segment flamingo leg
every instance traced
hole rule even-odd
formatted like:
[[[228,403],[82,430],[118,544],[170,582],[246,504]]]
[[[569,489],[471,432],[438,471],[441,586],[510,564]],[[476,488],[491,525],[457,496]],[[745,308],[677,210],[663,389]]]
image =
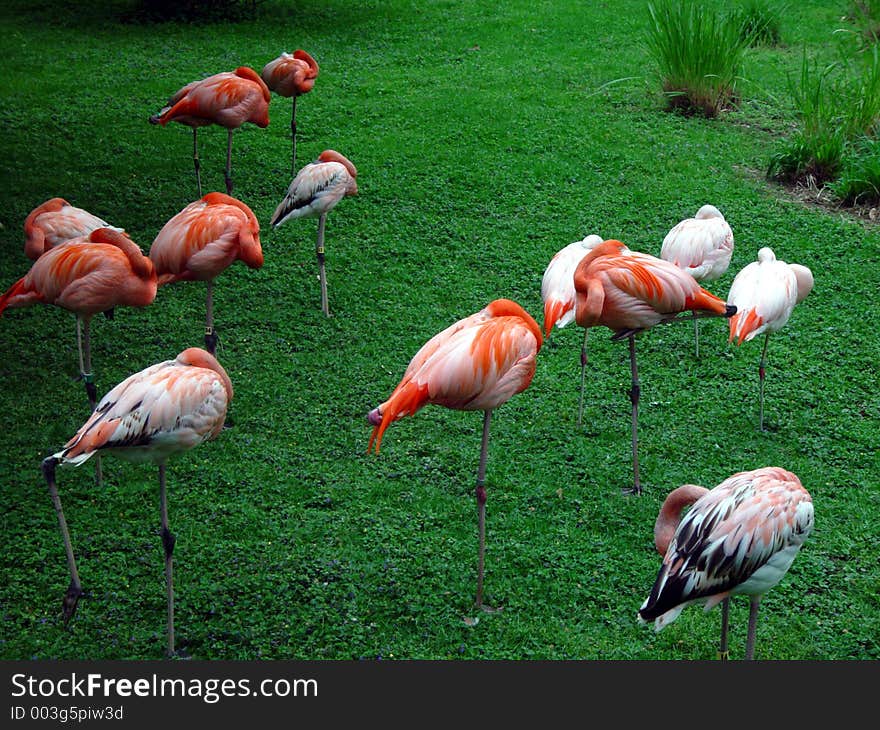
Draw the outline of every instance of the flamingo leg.
[[[483,590],[485,555],[485,506],[487,498],[485,487],[485,481],[490,424],[492,411],[487,409],[484,414],[482,441],[477,480],[475,492],[478,510],[478,532],[479,538],[477,587],[475,608],[485,610],[492,610],[483,606]]]
[[[64,543],[68,567],[71,576],[71,580],[63,600],[62,609],[63,622],[65,627],[75,613],[79,597],[83,594],[74,556],[69,532],[55,481],[55,468],[58,461],[50,456],[42,462],[41,468],[43,475],[46,480],[58,521]]]
[[[228,132],[227,153],[225,173],[225,181],[227,194],[232,196],[233,188],[233,182],[231,174],[231,155],[233,130],[229,128]]]
[[[162,528],[161,533],[165,556],[165,568],[167,599],[167,615],[168,637],[167,652],[169,656],[173,656],[175,643],[174,632],[174,603],[173,580],[173,552],[176,539],[169,528],[167,505],[165,463],[159,463],[160,493],[160,507]]]
[[[319,269],[319,273],[321,289],[321,300],[322,310],[325,316],[329,316],[329,310],[327,284],[325,267],[324,236],[326,213],[322,213],[319,218],[316,245],[316,253]]]
[[[760,413],[759,418],[760,430],[764,430],[763,422],[764,418],[764,389],[765,375],[766,355],[769,339],[769,332],[765,334],[765,341],[762,351],[761,360],[759,366],[759,403]]]
[[[747,639],[745,660],[754,660],[754,650],[756,635],[756,630],[758,610],[761,596],[756,595],[751,597]]]
[[[292,147],[292,164],[291,168],[292,176],[295,177],[297,172],[296,167],[296,134],[297,130],[296,117],[296,112],[297,96],[295,93],[292,97],[292,112],[290,129],[291,127]]]
[[[94,411],[97,401],[97,393],[91,366],[90,331],[90,315],[77,316],[77,333],[79,352],[81,377],[84,383],[91,410]],[[95,474],[97,486],[102,486],[102,465],[100,455],[95,455]]]
[[[640,386],[639,382],[635,347],[634,334],[629,334],[629,346],[631,366],[632,384],[631,389],[629,394],[632,405],[632,417],[631,421],[632,437],[632,449],[634,482],[632,490],[625,490],[629,493],[641,494],[641,486],[639,477],[638,454],[638,442],[637,429],[638,407],[640,392]]]
[[[200,161],[198,156],[197,127],[193,127],[193,159],[195,172],[197,180],[198,192],[199,199],[202,197],[202,186],[200,176]]]
[[[212,294],[213,286],[213,280],[209,279],[207,283],[206,308],[206,313],[205,334],[204,338],[207,351],[213,355],[215,353],[218,340],[218,337],[213,326],[213,298]]]
[[[578,418],[578,427],[580,427],[582,423],[585,383],[585,374],[586,366],[588,361],[587,356],[587,340],[589,332],[589,328],[586,328],[585,331],[583,344],[581,350],[580,362],[581,364],[581,379],[579,399]]]
[[[694,311],[693,317],[694,323],[695,345],[695,357],[699,359],[699,320]]]
[[[728,639],[729,615],[729,597],[723,600],[722,605],[721,636],[718,657],[719,660],[729,660]]]

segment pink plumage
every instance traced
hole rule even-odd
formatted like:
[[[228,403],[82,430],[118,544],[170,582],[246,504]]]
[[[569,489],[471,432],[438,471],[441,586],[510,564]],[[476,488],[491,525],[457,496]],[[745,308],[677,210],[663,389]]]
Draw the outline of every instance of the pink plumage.
[[[48,200],[32,210],[26,219],[24,225],[25,241],[24,250],[27,257],[34,260],[51,248],[72,239],[87,235],[98,228],[115,228],[102,219],[81,208],[75,207],[62,198],[57,197]]]
[[[262,78],[270,90],[282,96],[287,97],[299,96],[308,92],[312,89],[319,72],[319,66],[312,56],[302,49],[296,49],[293,54],[285,52],[265,65],[261,73]]]
[[[601,243],[603,239],[596,235],[588,235],[584,239],[569,244],[558,251],[552,258],[545,270],[542,279],[541,294],[544,305],[544,336],[548,338],[553,327],[563,328],[575,319],[575,307],[576,295],[573,276],[577,265],[595,246]]]
[[[319,156],[317,160],[304,166],[292,181],[286,194],[275,210],[270,222],[273,227],[277,227],[289,220],[302,217],[317,217],[326,214],[336,206],[343,197],[358,194],[357,170],[353,163],[335,150],[325,150]]]
[[[694,217],[683,220],[671,229],[664,239],[661,249],[660,257],[683,269],[698,281],[710,281],[720,278],[728,269],[734,247],[734,239],[732,229],[720,211],[713,205],[703,205]]]

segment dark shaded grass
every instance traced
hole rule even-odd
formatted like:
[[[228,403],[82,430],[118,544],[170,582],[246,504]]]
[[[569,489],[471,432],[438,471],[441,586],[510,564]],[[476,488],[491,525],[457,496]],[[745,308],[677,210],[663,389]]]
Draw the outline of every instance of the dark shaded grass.
[[[196,658],[608,658],[714,658],[719,616],[690,609],[660,635],[636,624],[635,615],[657,572],[651,529],[662,497],[681,482],[715,485],[733,472],[773,463],[798,472],[817,502],[817,530],[782,583],[765,597],[757,655],[783,659],[877,658],[877,398],[875,390],[877,233],[867,226],[790,202],[759,180],[768,144],[791,121],[761,93],[722,123],[664,115],[641,87],[622,85],[594,94],[607,80],[640,74],[645,56],[618,50],[641,30],[638,12],[516,3],[494,9],[479,3],[266,4],[281,15],[234,26],[124,26],[111,23],[34,26],[48,6],[4,11],[3,50],[18,61],[0,81],[3,191],[0,275],[8,284],[26,271],[20,229],[31,207],[58,194],[127,228],[145,250],[164,222],[195,196],[188,129],[151,127],[145,120],[183,83],[245,62],[258,68],[282,50],[305,47],[320,61],[322,76],[298,108],[301,163],[334,146],[358,165],[361,195],[343,202],[327,219],[327,259],[332,318],[323,318],[314,261],[314,220],[262,231],[266,265],[256,272],[236,264],[220,278],[214,294],[221,358],[237,388],[228,429],[169,468],[179,644]],[[691,322],[658,328],[638,339],[643,399],[640,428],[644,496],[621,496],[631,479],[627,347],[592,332],[585,429],[576,431],[581,333],[575,326],[553,333],[530,389],[498,410],[493,419],[488,478],[487,600],[505,609],[465,627],[475,587],[476,523],[473,494],[481,415],[430,408],[389,428],[380,456],[367,455],[366,411],[388,396],[415,350],[432,334],[498,296],[512,297],[539,316],[541,273],[556,249],[593,231],[656,254],[668,228],[711,200],[733,224],[737,245],[729,274],[708,287],[723,296],[736,272],[770,244],[780,258],[812,265],[818,285],[769,347],[765,433],[757,432],[757,342],[728,347],[722,321],[703,321],[700,361],[695,361]],[[165,608],[155,469],[104,459],[105,488],[95,491],[90,466],[59,471],[59,485],[87,592],[69,631],[61,630],[57,609],[67,580],[60,536],[38,469],[41,458],[62,445],[87,415],[77,371],[73,317],[52,307],[9,311],[0,321],[3,505],[0,527],[5,538],[0,655],[9,658],[159,658],[164,650]],[[100,393],[136,370],[201,342],[205,287],[183,283],[162,290],[153,306],[94,321],[94,359]],[[266,222],[289,181],[288,100],[273,99],[269,129],[236,132],[233,163],[237,194]],[[221,189],[226,134],[213,128],[200,133],[205,189]],[[786,68],[797,68],[799,55],[784,51],[752,70],[757,88],[783,92]],[[732,652],[741,655],[748,607],[734,600]],[[826,9],[809,7],[797,30],[810,40]],[[583,28],[606,29],[586,44]],[[54,48],[55,63],[41,62],[44,47]]]

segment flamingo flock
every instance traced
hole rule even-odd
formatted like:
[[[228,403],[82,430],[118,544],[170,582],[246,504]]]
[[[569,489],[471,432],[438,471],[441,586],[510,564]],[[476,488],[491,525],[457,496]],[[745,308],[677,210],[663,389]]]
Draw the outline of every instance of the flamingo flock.
[[[193,130],[193,162],[199,194],[161,227],[146,255],[125,231],[57,196],[35,207],[24,222],[25,252],[32,268],[0,296],[0,312],[39,303],[57,305],[76,314],[80,375],[85,383],[92,413],[63,447],[45,458],[41,465],[61,532],[71,580],[62,603],[62,620],[69,623],[84,592],[56,482],[56,466],[79,465],[103,453],[158,467],[161,538],[164,550],[167,611],[167,655],[175,655],[173,553],[176,540],[169,527],[165,464],[172,458],[221,435],[233,393],[232,380],[216,357],[218,341],[213,314],[213,281],[237,260],[256,271],[265,263],[258,219],[249,205],[232,195],[232,132],[246,123],[268,127],[270,91],[291,99],[291,181],[268,223],[273,229],[297,218],[318,218],[316,245],[323,315],[329,316],[324,250],[325,217],[346,197],[358,195],[357,168],[346,156],[329,148],[296,173],[296,98],[312,90],[320,68],[311,55],[301,49],[268,62],[259,75],[246,65],[184,85],[149,122],[163,126],[174,121]],[[484,413],[475,487],[478,541],[475,609],[493,611],[484,601],[488,454],[491,417],[495,410],[532,385],[544,339],[573,322],[584,330],[577,424],[581,425],[585,394],[588,332],[599,325],[611,331],[613,341],[628,341],[630,365],[632,484],[625,492],[641,495],[637,429],[640,389],[635,340],[662,324],[694,319],[696,353],[699,357],[699,318],[727,318],[730,342],[739,344],[765,334],[760,367],[760,427],[763,431],[764,371],[769,334],[780,330],[814,286],[813,274],[806,266],[781,262],[767,246],[737,274],[725,300],[699,284],[719,280],[727,271],[734,253],[732,228],[718,208],[707,204],[669,230],[658,257],[613,238],[590,235],[561,249],[551,259],[542,276],[543,328],[521,304],[502,296],[430,337],[411,359],[392,394],[366,414],[372,430],[366,450],[377,455],[389,424],[431,405]],[[662,630],[690,604],[723,605],[721,656],[727,657],[727,611],[731,596],[748,594],[752,601],[745,658],[754,658],[758,602],[785,575],[813,528],[813,500],[796,475],[775,465],[737,472],[711,490],[691,484],[676,489],[665,499],[655,525],[655,547],[662,557],[660,571],[636,618]],[[131,375],[98,399],[91,366],[90,320],[98,311],[110,315],[116,307],[155,307],[159,287],[182,281],[206,282],[205,347],[192,347]],[[226,191],[203,194],[197,130],[210,124],[227,128]]]

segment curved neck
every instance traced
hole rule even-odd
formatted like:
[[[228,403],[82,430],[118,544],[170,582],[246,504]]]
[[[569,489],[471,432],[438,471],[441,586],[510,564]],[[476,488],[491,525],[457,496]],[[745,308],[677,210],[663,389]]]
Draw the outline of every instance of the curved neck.
[[[672,491],[666,498],[657,517],[654,532],[656,549],[661,556],[665,556],[669,545],[681,520],[682,512],[697,501],[701,497],[710,491],[702,486],[687,484]]]

